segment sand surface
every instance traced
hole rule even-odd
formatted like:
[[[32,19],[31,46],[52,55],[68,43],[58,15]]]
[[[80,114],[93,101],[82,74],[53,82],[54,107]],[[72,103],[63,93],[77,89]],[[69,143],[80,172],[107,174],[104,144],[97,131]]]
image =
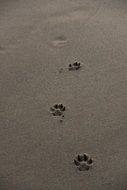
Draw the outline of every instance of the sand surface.
[[[109,190],[127,190],[127,0],[1,0],[0,3],[0,190]],[[85,152],[89,154],[94,158],[94,164],[92,170],[80,172],[73,163],[75,155]],[[53,117],[48,109],[55,103],[62,103],[66,106],[65,117],[62,123],[59,122],[59,117]],[[68,64],[78,61],[82,63],[81,69],[76,71],[67,71]]]

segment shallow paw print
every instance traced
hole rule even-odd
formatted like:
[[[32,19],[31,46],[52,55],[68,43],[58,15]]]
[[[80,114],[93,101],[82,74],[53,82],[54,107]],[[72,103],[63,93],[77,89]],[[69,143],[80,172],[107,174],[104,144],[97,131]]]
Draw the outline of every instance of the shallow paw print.
[[[85,153],[86,154],[78,154],[74,160],[74,162],[78,169],[81,171],[89,170],[92,166],[93,164],[93,159],[89,156],[91,155],[89,155]]]
[[[52,107],[50,107],[50,112],[51,112],[53,116],[62,116],[62,119],[60,120],[62,123],[62,120],[64,117],[63,113],[66,109],[64,105],[62,104],[56,104]]]
[[[54,47],[60,48],[66,45],[67,41],[67,38],[65,36],[61,35],[62,36],[58,36],[58,37],[54,39],[52,43]]]
[[[72,71],[77,70],[81,68],[81,63],[77,62],[72,63],[74,64],[69,64],[68,69],[70,71]]]

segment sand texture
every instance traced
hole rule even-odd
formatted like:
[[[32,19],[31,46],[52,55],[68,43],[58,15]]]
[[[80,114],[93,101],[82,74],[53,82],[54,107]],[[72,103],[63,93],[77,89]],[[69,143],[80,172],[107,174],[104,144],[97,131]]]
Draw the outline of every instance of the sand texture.
[[[0,190],[127,190],[127,0],[0,0]],[[91,160],[81,160],[84,154],[89,155],[93,162],[89,167]],[[75,62],[82,64],[76,67]],[[81,171],[77,168],[81,167]]]

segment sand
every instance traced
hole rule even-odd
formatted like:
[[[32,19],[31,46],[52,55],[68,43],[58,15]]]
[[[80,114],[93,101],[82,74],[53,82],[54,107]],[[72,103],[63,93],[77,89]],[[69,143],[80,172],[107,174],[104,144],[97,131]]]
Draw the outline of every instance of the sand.
[[[127,72],[127,1],[123,0],[33,0],[1,0],[0,3],[0,190],[110,190],[127,190]],[[81,153],[88,153],[94,160],[93,167],[87,171],[79,171],[73,161],[76,155]],[[52,116],[48,109],[56,103],[63,103],[66,107],[65,116],[63,122],[57,117]],[[79,70],[73,71],[68,71],[68,65],[76,61],[80,62],[82,66]]]

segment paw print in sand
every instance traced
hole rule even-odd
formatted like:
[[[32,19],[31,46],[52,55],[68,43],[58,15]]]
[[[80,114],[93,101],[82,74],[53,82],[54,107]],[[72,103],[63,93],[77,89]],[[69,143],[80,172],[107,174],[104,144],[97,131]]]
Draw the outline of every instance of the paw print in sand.
[[[90,157],[91,156],[85,153],[83,154],[78,154],[74,160],[74,162],[78,169],[81,171],[89,170],[92,166],[93,164],[93,159]]]
[[[68,70],[72,71],[77,70],[81,68],[81,63],[77,62],[72,63],[74,64],[69,64],[68,69]]]
[[[65,110],[66,109],[64,105],[62,104],[55,104],[54,106],[50,108],[50,110],[53,116],[60,116],[64,117],[63,113]]]

